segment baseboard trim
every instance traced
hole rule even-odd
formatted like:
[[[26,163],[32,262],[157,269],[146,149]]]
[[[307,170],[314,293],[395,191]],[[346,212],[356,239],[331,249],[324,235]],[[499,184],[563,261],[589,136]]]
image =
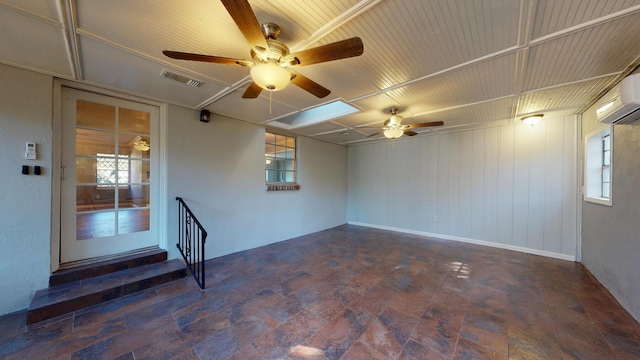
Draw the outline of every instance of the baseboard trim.
[[[507,244],[498,243],[475,239],[455,236],[440,234],[426,232],[407,229],[386,226],[350,221],[347,224],[353,225],[379,229],[399,232],[409,234],[434,238],[444,240],[448,240],[474,244],[479,245],[502,249],[515,251],[552,258],[576,262],[576,256],[542,250],[529,248]]]

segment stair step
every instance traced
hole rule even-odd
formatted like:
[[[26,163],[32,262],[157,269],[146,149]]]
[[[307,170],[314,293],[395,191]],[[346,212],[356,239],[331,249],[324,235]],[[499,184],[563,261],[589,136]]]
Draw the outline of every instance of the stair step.
[[[91,306],[178,279],[186,276],[186,266],[178,259],[131,268],[87,279],[79,280],[37,291],[27,311],[27,324],[31,324]]]
[[[167,259],[167,252],[164,250],[156,249],[140,253],[95,263],[80,266],[69,269],[61,270],[57,271],[50,276],[49,285],[51,287],[86,279],[119,271],[133,268],[164,261]]]

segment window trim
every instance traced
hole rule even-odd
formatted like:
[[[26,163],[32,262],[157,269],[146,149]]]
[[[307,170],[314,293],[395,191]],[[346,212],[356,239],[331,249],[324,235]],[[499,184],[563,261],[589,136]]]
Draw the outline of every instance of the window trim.
[[[267,191],[287,190],[299,190],[300,186],[297,184],[298,168],[298,138],[289,134],[285,134],[271,130],[265,129],[265,178],[264,178]],[[292,161],[292,170],[285,170],[293,174],[293,181],[275,181],[273,182],[267,181],[268,176],[267,174],[269,170],[267,166],[272,162],[279,159],[283,159],[288,161]],[[277,154],[271,154],[267,153],[266,148],[271,145],[276,148],[293,149],[293,155],[282,158],[278,157]],[[277,145],[277,136],[286,137],[285,145]],[[271,134],[276,137],[275,144],[269,143],[267,141],[267,134]],[[290,146],[289,139],[293,139],[293,146]]]
[[[585,136],[584,143],[584,193],[583,195],[584,201],[608,206],[612,206],[613,190],[613,168],[614,164],[613,157],[614,146],[613,131],[612,125],[602,125],[597,128]],[[607,165],[604,164],[604,137],[609,137],[609,190],[609,197],[603,197],[603,170]]]

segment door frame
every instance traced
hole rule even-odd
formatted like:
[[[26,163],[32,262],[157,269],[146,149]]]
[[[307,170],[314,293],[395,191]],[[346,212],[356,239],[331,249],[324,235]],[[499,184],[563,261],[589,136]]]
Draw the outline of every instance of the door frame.
[[[51,272],[58,270],[60,266],[61,252],[61,181],[62,149],[61,145],[62,137],[62,88],[65,87],[97,94],[151,105],[159,108],[159,134],[158,139],[154,141],[159,150],[158,193],[158,244],[159,248],[166,250],[168,242],[166,229],[167,225],[167,137],[167,116],[168,108],[167,104],[133,95],[62,79],[54,79],[53,86],[53,109],[52,120],[53,136],[52,171],[51,232],[50,252],[51,266]]]

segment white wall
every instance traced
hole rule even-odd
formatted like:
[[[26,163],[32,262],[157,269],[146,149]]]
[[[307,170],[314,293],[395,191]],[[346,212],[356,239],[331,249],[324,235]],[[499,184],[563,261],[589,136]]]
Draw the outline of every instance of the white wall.
[[[212,258],[296,237],[343,224],[346,220],[347,194],[347,148],[302,137],[298,138],[298,183],[302,186],[300,191],[265,191],[264,127],[215,115],[209,123],[198,122],[198,112],[170,105],[168,113],[168,193],[169,197],[168,222],[169,251],[176,257],[175,243],[177,236],[177,204],[174,197],[182,197],[209,233],[206,246],[206,258]]]
[[[49,76],[42,75],[8,66],[0,65],[0,165],[0,236],[0,315],[25,308],[36,291],[47,286],[50,267],[50,237],[52,138],[52,89],[53,79]],[[38,160],[24,160],[25,144],[28,141],[37,143]],[[21,165],[30,165],[31,175],[26,176],[21,174]],[[43,173],[39,176],[33,175],[34,165],[41,165]]]
[[[349,187],[348,222],[477,243],[566,259],[574,259],[577,239],[576,116],[547,118],[533,127],[519,123],[490,128],[427,136],[349,147]]]
[[[589,270],[636,319],[640,321],[640,228],[640,192],[638,188],[640,181],[640,121],[626,125],[613,125],[613,153],[612,206],[603,205],[586,202],[582,202],[582,261]],[[583,113],[583,137],[598,126],[594,106]]]

